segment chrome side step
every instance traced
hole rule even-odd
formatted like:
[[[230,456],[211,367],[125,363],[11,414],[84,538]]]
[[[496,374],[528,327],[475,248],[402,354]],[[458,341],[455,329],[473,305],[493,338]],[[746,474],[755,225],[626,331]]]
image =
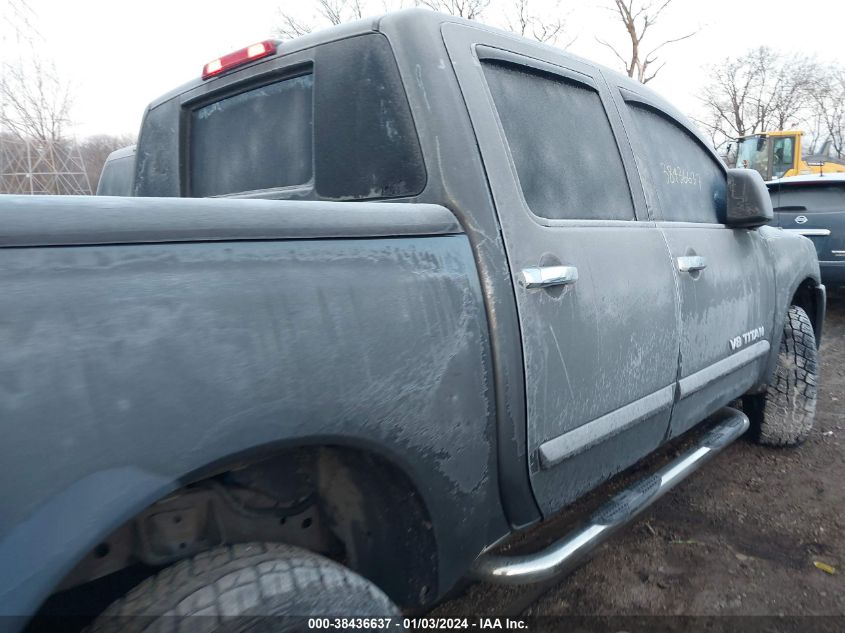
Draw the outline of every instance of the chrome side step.
[[[481,554],[474,564],[470,574],[476,579],[499,584],[517,585],[544,581],[572,570],[585,556],[620,528],[630,522],[656,501],[712,457],[745,433],[749,426],[749,419],[740,411],[725,406],[712,418],[716,421],[713,427],[699,439],[696,446],[659,470],[617,494],[597,510],[584,525],[550,546],[536,553],[524,555]]]

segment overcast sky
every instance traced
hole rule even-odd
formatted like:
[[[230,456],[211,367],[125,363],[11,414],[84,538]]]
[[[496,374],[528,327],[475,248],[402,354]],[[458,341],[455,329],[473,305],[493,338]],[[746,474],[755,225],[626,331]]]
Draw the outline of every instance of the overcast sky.
[[[75,98],[74,117],[76,135],[136,133],[145,107],[151,99],[199,75],[204,63],[227,52],[272,35],[282,10],[308,16],[308,1],[275,0],[27,0],[37,16],[35,21],[60,72],[72,81]],[[666,38],[701,29],[697,36],[663,50],[667,65],[650,85],[691,115],[697,106],[695,95],[705,80],[705,66],[763,44],[782,51],[815,54],[824,62],[845,61],[845,0],[675,0],[654,30],[651,47]],[[577,38],[568,50],[620,70],[613,54],[596,42],[596,36],[624,45],[624,33],[606,7],[611,0],[561,0],[557,10],[568,16],[568,36]],[[502,25],[502,12],[510,0],[493,0],[485,20]],[[554,0],[532,0],[535,7],[554,10]],[[379,14],[382,1],[373,0],[370,5]],[[7,0],[0,0],[2,10]]]

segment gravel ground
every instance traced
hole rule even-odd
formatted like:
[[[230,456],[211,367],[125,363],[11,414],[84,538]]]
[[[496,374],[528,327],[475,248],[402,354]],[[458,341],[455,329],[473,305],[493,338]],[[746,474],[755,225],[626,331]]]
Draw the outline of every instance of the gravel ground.
[[[771,449],[740,440],[671,492],[642,517],[602,546],[589,562],[569,576],[542,588],[503,588],[478,583],[436,609],[433,615],[521,615],[525,616],[664,615],[784,615],[789,616],[828,615],[845,616],[845,408],[845,295],[830,296],[821,354],[822,378],[815,426],[807,442],[795,449]],[[561,534],[574,519],[565,516],[531,532],[517,546],[529,549]],[[602,500],[597,498],[580,504],[585,512]],[[824,572],[817,564],[829,565],[836,573]],[[598,491],[604,499],[609,490]]]

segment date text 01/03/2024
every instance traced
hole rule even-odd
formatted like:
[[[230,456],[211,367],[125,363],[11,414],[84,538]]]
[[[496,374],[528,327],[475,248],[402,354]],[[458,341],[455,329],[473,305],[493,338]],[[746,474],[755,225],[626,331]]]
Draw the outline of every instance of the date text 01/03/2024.
[[[326,629],[335,629],[386,630],[400,627],[406,630],[438,630],[469,629],[492,630],[496,629],[523,630],[529,628],[524,620],[507,618],[428,618],[417,618],[308,618],[308,628],[313,630]]]

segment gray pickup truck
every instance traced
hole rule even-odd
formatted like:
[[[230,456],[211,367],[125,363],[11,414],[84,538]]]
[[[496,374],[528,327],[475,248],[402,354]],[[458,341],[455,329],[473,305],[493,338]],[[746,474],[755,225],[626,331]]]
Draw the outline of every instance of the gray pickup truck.
[[[199,78],[153,102],[145,113],[137,147],[133,197],[7,197],[0,199],[0,417],[1,421],[0,612],[3,627],[23,626],[30,616],[73,612],[96,616],[92,630],[108,630],[124,616],[123,630],[139,630],[157,616],[205,614],[204,629],[247,630],[251,620],[222,620],[222,615],[383,616],[376,624],[393,626],[398,613],[421,613],[465,578],[527,584],[559,574],[748,428],[765,444],[800,443],[812,426],[825,291],[811,240],[770,226],[772,204],[757,172],[726,169],[685,116],[635,81],[556,49],[438,13],[413,10],[336,27],[289,42],[263,42],[209,63]],[[515,556],[495,546],[557,512],[681,434],[688,450],[609,500],[579,528],[540,551]]]
[[[779,179],[767,183],[774,207],[775,222],[786,231],[806,236],[814,243],[819,261],[822,280],[826,285],[845,286],[845,173],[835,173],[823,175],[808,175]]]

